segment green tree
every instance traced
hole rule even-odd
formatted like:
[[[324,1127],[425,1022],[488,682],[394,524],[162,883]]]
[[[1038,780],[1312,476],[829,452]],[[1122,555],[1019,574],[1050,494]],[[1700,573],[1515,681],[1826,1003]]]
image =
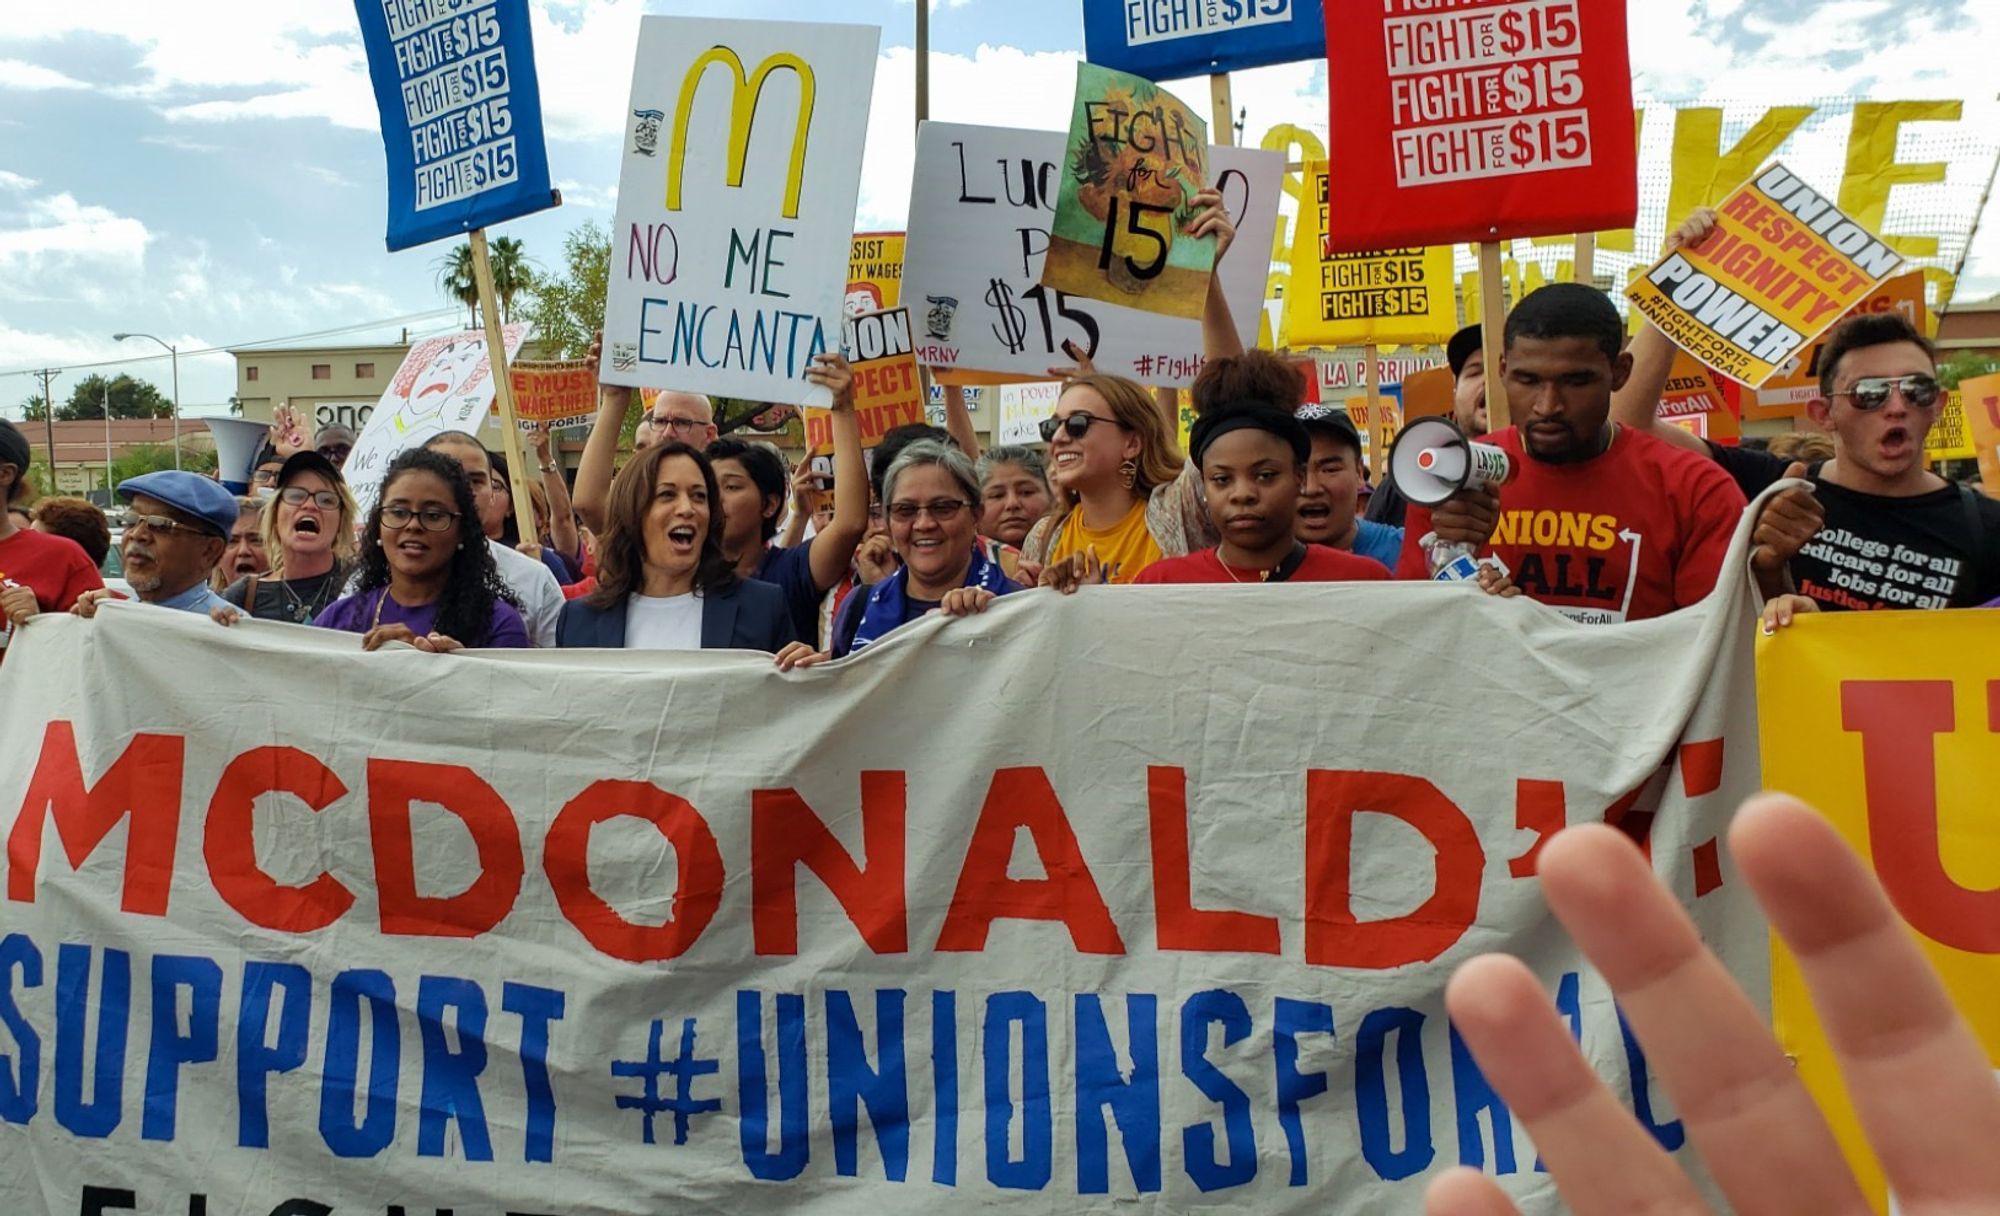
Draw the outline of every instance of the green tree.
[[[448,298],[466,307],[470,318],[468,328],[476,329],[480,327],[478,312],[478,292],[470,243],[466,242],[454,247],[437,261],[439,290]]]
[[[112,465],[112,482],[114,486],[122,481],[151,472],[174,468],[173,447],[167,444],[143,444],[134,446],[115,456]],[[208,449],[183,446],[181,468],[199,473],[210,473],[215,465],[215,453]]]
[[[57,421],[99,420],[103,418],[108,397],[110,415],[115,419],[171,418],[173,410],[172,400],[151,383],[123,374],[111,379],[94,373],[79,381],[67,402],[57,407]]]
[[[534,289],[538,278],[520,240],[510,237],[499,237],[490,242],[488,259],[498,306],[503,322],[511,321],[511,307],[517,296]],[[456,246],[437,261],[439,287],[444,296],[468,308],[469,328],[481,329],[477,280],[471,246],[468,241]]]
[[[511,322],[511,307],[517,296],[532,289],[537,277],[520,241],[512,237],[499,237],[490,242],[489,259],[495,294],[503,322]]]
[[[1975,351],[1958,351],[1938,365],[1938,379],[1946,388],[1956,389],[1963,380],[1977,378],[2000,370],[2000,359]]]
[[[53,474],[46,455],[40,451],[34,451],[31,456],[30,466],[25,475],[29,486],[24,502],[30,505],[41,498],[58,494]]]
[[[46,418],[47,410],[46,403],[40,393],[35,393],[26,398],[21,405],[24,412],[24,421],[40,422]]]
[[[527,291],[525,318],[534,326],[536,337],[560,359],[579,359],[586,356],[594,335],[603,325],[611,248],[608,232],[594,220],[571,231],[564,241],[562,266],[558,272],[537,276]]]

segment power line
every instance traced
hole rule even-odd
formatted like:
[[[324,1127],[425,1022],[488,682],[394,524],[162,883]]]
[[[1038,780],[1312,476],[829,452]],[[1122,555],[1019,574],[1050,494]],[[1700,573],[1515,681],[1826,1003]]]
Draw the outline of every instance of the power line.
[[[180,357],[203,356],[305,341],[433,320],[458,313],[459,308],[451,307],[306,333],[232,343],[205,348],[179,351]],[[58,366],[53,371],[73,371],[119,366],[171,357],[164,352],[111,360]],[[39,376],[44,368],[23,368],[0,371],[0,376],[22,375]]]

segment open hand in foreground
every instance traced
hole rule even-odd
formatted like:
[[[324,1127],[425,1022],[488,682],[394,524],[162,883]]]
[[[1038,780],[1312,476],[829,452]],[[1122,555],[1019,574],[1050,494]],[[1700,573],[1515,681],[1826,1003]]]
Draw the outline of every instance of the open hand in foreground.
[[[1771,922],[1797,957],[1860,1120],[1906,1216],[1954,1216],[2000,1212],[2000,1089],[1987,1058],[1868,869],[1824,820],[1794,799],[1766,794],[1747,803],[1730,830],[1730,849]],[[1606,825],[1565,830],[1547,845],[1538,870],[1552,910],[1611,986],[1718,1185],[1738,1212],[1863,1216],[1871,1211],[1822,1116],[1768,1028],[1628,838]],[[1535,976],[1511,957],[1488,955],[1461,966],[1446,992],[1449,1012],[1494,1088],[1526,1125],[1569,1210],[1581,1216],[1697,1214],[1708,1210],[1689,1179],[1588,1067]],[[1427,1216],[1511,1216],[1517,1209],[1494,1181],[1463,1168],[1437,1179],[1427,1193]]]

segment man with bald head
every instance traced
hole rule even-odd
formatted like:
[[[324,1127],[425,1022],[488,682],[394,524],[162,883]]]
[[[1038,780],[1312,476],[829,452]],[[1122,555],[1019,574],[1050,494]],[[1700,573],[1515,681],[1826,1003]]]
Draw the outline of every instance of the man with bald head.
[[[710,398],[702,394],[663,390],[655,399],[650,409],[642,415],[634,437],[634,451],[639,452],[669,441],[677,441],[704,450],[718,437]]]

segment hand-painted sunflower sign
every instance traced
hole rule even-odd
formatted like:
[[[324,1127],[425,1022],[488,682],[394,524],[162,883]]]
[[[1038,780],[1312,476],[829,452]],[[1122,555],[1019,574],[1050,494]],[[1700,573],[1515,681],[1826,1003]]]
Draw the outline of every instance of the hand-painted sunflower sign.
[[[1192,200],[1207,186],[1207,131],[1205,122],[1176,97],[1141,77],[1081,62],[1059,194],[1041,283],[1061,292],[1171,316],[1200,318],[1215,263],[1216,239],[1190,237],[1185,230],[1198,212]]]

